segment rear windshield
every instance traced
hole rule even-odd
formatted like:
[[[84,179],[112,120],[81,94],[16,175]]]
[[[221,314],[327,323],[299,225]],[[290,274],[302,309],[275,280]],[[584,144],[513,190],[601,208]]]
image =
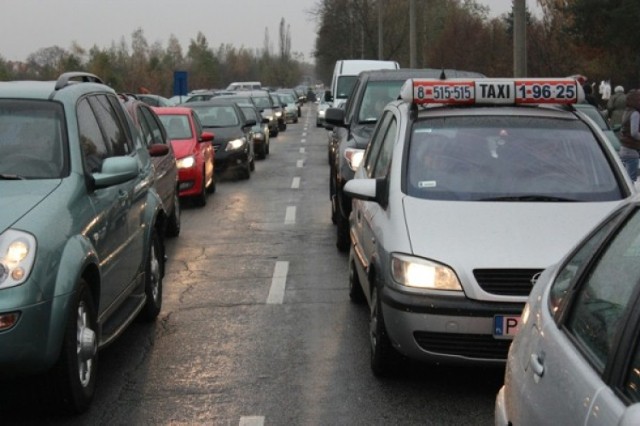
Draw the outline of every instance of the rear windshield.
[[[179,114],[175,115],[163,114],[158,116],[167,131],[169,138],[173,140],[188,139],[194,138],[193,136],[187,115]]]
[[[60,178],[68,175],[68,155],[66,133],[64,129],[63,109],[60,103],[30,100],[8,100],[0,100],[0,178],[7,179],[15,178],[34,179],[47,179]]]
[[[408,195],[428,199],[477,201],[605,201],[622,199],[622,193],[612,168],[597,140],[585,124],[578,120],[567,120],[527,117],[488,117],[467,116],[449,118],[427,119],[414,123],[408,152],[406,184]]]
[[[203,106],[191,107],[196,113],[201,122],[204,127],[234,127],[239,126],[239,119],[233,106],[229,105],[230,106]]]

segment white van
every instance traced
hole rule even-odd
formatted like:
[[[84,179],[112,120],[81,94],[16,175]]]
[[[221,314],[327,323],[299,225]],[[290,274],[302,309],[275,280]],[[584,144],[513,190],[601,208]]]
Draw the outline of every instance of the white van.
[[[368,60],[337,60],[335,66],[331,84],[331,106],[336,107],[347,99],[351,93],[358,74],[362,71],[385,69],[400,69],[398,62],[394,61]]]
[[[245,82],[233,82],[225,89],[229,91],[242,90],[259,90],[263,87],[261,87],[261,82],[255,81],[249,81]]]

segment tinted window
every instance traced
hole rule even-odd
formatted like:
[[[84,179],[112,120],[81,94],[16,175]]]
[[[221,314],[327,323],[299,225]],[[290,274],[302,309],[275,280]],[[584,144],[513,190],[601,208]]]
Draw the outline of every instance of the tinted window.
[[[0,174],[40,179],[57,178],[67,174],[67,160],[66,139],[63,130],[64,118],[61,105],[53,102],[0,100]]]
[[[605,201],[622,199],[622,195],[613,171],[598,142],[585,123],[578,120],[565,120],[531,117],[465,116],[424,120],[414,123],[411,136],[407,175],[409,194],[419,198],[474,201],[538,201],[555,200],[578,201]]]
[[[142,107],[140,111],[142,120],[140,120],[145,122],[146,128],[149,133],[147,146],[151,144],[164,144],[166,141],[163,134],[163,125],[159,122],[154,114],[146,107]]]
[[[240,122],[240,118],[238,116],[234,107],[230,105],[226,106],[199,106],[192,108],[198,116],[201,122],[204,127],[232,127],[239,126]]]
[[[163,114],[159,116],[159,117],[165,128],[170,139],[191,139],[193,136],[191,132],[191,128],[189,125],[188,116],[180,114],[172,115],[167,114]]]
[[[375,163],[383,144],[385,134],[393,115],[388,111],[387,111],[378,125],[373,136],[372,137],[365,154],[364,165],[368,177],[372,177]]]
[[[119,120],[118,115],[105,95],[97,95],[88,98],[91,105],[95,113],[97,119],[100,124],[104,134],[108,152],[112,155],[117,156],[129,154],[130,150],[125,132],[121,126]]]
[[[337,99],[347,99],[351,94],[356,81],[358,76],[339,76],[338,79],[335,97]]]
[[[255,110],[251,107],[243,107],[241,108],[247,120],[256,120],[257,123],[261,122],[260,121],[257,116]]]
[[[103,135],[94,113],[86,97],[78,103],[77,113],[80,141],[86,169],[91,173],[102,171],[101,170],[102,161],[110,155]]]
[[[616,333],[622,326],[620,321],[640,277],[640,215],[637,210],[610,243],[579,289],[571,308],[567,323],[567,330],[572,334],[583,351],[592,361],[598,370],[602,372],[612,350],[612,344]]]
[[[385,134],[381,149],[373,170],[373,176],[374,178],[386,176],[391,161],[392,153],[395,143],[397,135],[397,126],[395,118],[391,115],[391,120]]]
[[[397,99],[402,85],[405,81],[378,81],[374,82],[369,82],[366,87],[363,96],[358,116],[358,121],[362,123],[375,123],[380,116],[385,105],[393,100]]]

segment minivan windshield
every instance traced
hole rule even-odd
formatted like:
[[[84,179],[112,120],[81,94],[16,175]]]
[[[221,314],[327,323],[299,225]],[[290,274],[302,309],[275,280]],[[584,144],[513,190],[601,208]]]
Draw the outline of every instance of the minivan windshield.
[[[412,196],[427,199],[477,201],[605,201],[622,199],[622,194],[611,166],[595,136],[583,122],[578,120],[565,120],[542,117],[489,116],[460,116],[434,119],[424,119],[414,123],[407,157],[406,182],[407,193]]]

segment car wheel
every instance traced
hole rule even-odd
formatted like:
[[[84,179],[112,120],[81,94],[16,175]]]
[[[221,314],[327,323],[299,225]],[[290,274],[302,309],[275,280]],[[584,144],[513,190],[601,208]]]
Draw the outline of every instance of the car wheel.
[[[215,193],[216,189],[216,180],[215,173],[212,173],[211,182],[209,186],[207,187],[206,192],[210,194],[211,194]]]
[[[178,193],[176,188],[176,193],[174,194],[173,207],[173,211],[169,218],[166,232],[167,236],[172,237],[176,237],[180,234],[181,224],[181,208]]]
[[[96,311],[87,283],[82,279],[75,293],[71,311],[66,326],[59,360],[50,373],[52,381],[46,381],[54,389],[42,390],[58,399],[64,408],[73,413],[81,413],[87,410],[92,400],[95,391],[98,362],[98,352]]]
[[[139,319],[144,322],[150,322],[156,319],[160,312],[162,304],[163,286],[163,261],[164,257],[161,242],[157,232],[154,229],[151,233],[151,239],[145,267],[145,289],[146,301],[144,306],[139,315]]]
[[[337,211],[335,215],[336,215],[336,221],[337,235],[336,246],[340,252],[346,252],[349,248],[350,244],[349,237],[349,220],[343,216],[341,212]]]
[[[251,162],[247,161],[242,168],[241,170],[240,168],[240,178],[245,180],[250,179],[251,175],[251,168],[250,163]]]
[[[273,137],[277,137],[279,132],[278,129],[274,129],[276,130],[271,131],[270,136]]]
[[[365,301],[365,297],[356,271],[354,254],[352,249],[349,256],[349,267],[348,271],[349,287],[349,296],[351,301],[356,304],[361,304]]]
[[[331,218],[333,225],[337,224],[337,207],[336,203],[337,203],[335,191],[335,186],[336,186],[333,173],[331,173],[330,180],[330,190],[331,212]]]
[[[269,155],[270,151],[270,142],[268,141],[267,140],[265,154],[268,155]]]
[[[252,157],[249,164],[250,164],[250,171],[255,171],[255,159],[252,155]]]
[[[369,327],[369,333],[371,353],[371,368],[375,376],[383,376],[389,372],[390,362],[394,351],[387,334],[382,311],[382,305],[380,300],[378,287],[374,284],[371,297],[371,301]]]
[[[266,157],[266,153],[267,147],[266,142],[259,146],[259,149],[257,153],[258,157],[258,159],[265,159]]]
[[[199,194],[194,197],[194,201],[195,205],[201,207],[205,206],[207,202],[206,183],[204,169],[203,167],[202,175],[202,179],[201,190]]]

